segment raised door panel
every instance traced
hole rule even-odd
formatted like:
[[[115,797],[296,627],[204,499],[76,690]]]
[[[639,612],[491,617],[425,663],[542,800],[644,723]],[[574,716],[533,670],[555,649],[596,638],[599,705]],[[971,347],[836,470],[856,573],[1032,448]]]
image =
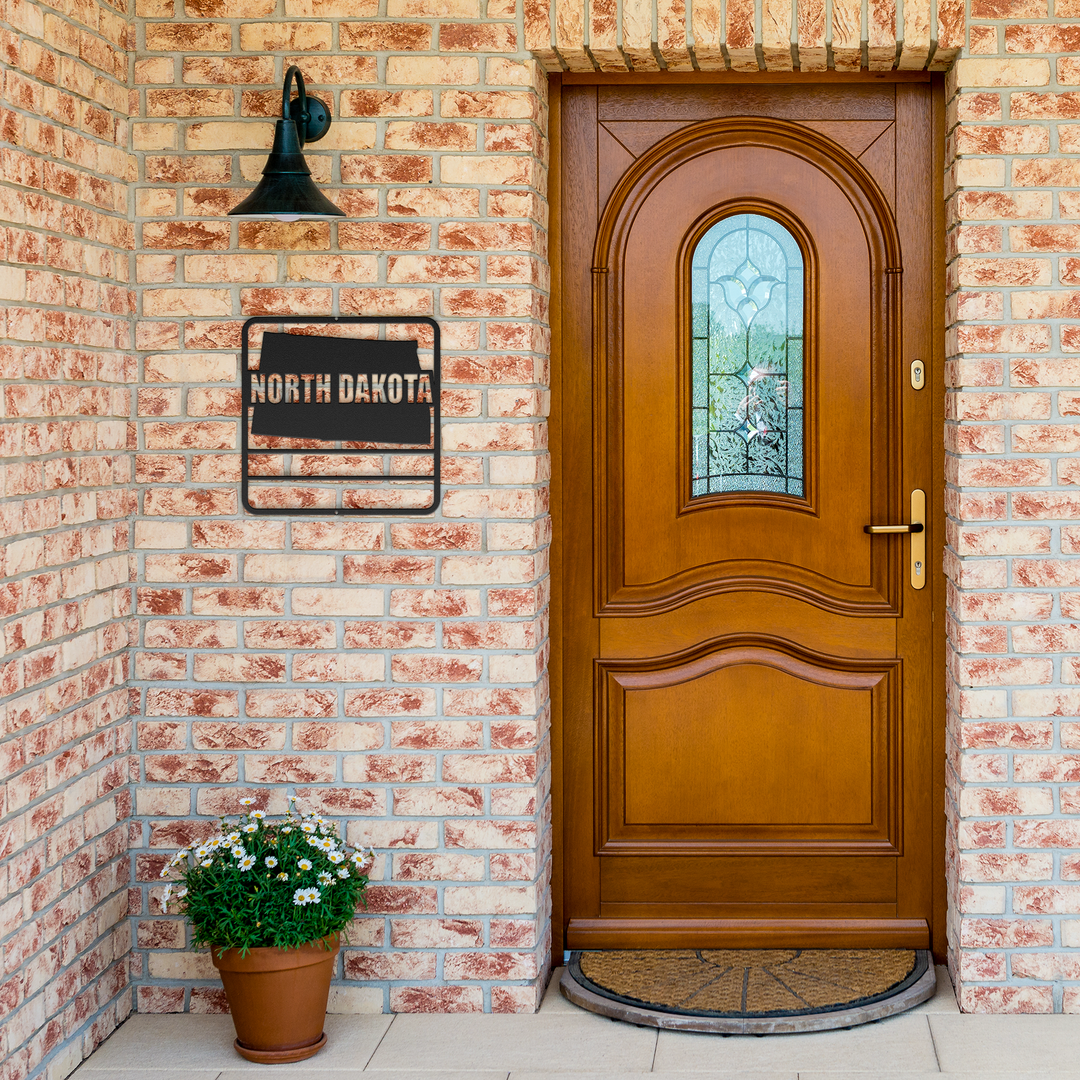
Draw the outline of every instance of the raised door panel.
[[[896,659],[858,660],[814,655],[775,640],[718,642],[690,656],[655,660],[597,661],[597,704],[601,774],[597,786],[598,852],[610,854],[636,852],[668,855],[683,852],[785,850],[806,856],[845,853],[897,854],[898,784],[897,721],[900,666]]]
[[[762,918],[790,916],[801,908],[812,916],[834,913],[839,902],[853,918],[869,914],[868,905],[894,906],[896,893],[896,868],[893,860],[870,857],[830,857],[786,860],[781,874],[774,858],[736,855],[720,858],[675,856],[647,862],[640,858],[614,857],[602,859],[603,904],[613,914],[631,915],[627,905],[661,904],[664,913],[675,919],[696,913],[707,918],[733,917]]]

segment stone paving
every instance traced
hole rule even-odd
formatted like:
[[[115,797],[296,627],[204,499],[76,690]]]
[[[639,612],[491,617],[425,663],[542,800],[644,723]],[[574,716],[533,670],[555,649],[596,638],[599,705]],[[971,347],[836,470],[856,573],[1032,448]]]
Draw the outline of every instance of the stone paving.
[[[1080,1078],[1080,1015],[966,1015],[959,1012],[945,968],[938,968],[938,991],[933,999],[901,1016],[844,1031],[763,1037],[698,1035],[639,1028],[586,1013],[561,998],[557,986],[562,970],[557,968],[538,1015],[455,1014],[333,1015],[327,1018],[328,1045],[317,1057],[295,1065],[270,1067],[246,1063],[232,1048],[233,1029],[227,1015],[134,1015],[73,1074],[76,1080],[236,1080],[256,1069],[299,1080],[342,1080],[363,1075],[386,1080],[536,1080],[569,1073],[577,1080],[621,1080],[647,1073],[662,1080],[906,1080],[943,1075],[960,1080],[996,1080],[1040,1076]]]

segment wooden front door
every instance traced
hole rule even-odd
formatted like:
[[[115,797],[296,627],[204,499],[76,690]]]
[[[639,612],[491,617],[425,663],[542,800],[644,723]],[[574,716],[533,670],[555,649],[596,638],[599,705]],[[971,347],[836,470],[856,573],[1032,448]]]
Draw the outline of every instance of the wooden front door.
[[[942,740],[935,727],[943,652],[932,618],[940,593],[940,356],[937,337],[935,97],[930,81],[846,84],[563,85],[561,96],[561,390],[562,741],[565,943],[568,948],[746,946],[929,946],[943,865]],[[913,513],[926,522],[922,533],[867,533],[864,526],[910,526]]]

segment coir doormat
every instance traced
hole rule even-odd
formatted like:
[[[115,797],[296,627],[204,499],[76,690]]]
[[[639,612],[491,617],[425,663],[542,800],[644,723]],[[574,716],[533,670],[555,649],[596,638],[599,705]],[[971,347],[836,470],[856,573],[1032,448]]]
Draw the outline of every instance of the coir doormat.
[[[705,949],[697,950],[627,950],[572,953],[562,988],[565,996],[585,1008],[634,1022],[693,1030],[765,1033],[853,1026],[910,1008],[933,994],[935,977],[929,952],[919,950],[840,949]]]

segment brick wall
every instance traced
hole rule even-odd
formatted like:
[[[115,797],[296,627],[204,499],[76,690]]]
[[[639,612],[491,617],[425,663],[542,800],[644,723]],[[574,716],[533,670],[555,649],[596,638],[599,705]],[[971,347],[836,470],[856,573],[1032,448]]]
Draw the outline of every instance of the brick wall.
[[[545,433],[548,369],[545,168],[546,78],[520,47],[517,11],[504,0],[388,0],[385,13],[367,0],[286,0],[283,14],[271,0],[177,3],[154,0],[139,9],[132,135],[142,169],[135,187],[140,375],[136,456],[139,643],[134,655],[134,683],[140,694],[137,889],[138,1008],[143,1011],[220,1010],[224,1000],[207,957],[187,953],[183,922],[159,913],[155,883],[163,857],[249,794],[270,811],[282,810],[288,793],[340,821],[350,840],[379,850],[369,904],[342,956],[334,1008],[365,1011],[534,1010],[549,952],[548,536]],[[437,316],[443,333],[444,499],[440,514],[413,521],[254,518],[238,509],[239,335],[243,317],[270,314],[415,314]],[[306,152],[314,176],[354,221],[283,225],[226,218],[262,171],[290,62],[335,117],[329,135]],[[326,505],[335,497],[313,482],[300,494],[262,493],[261,504]]]
[[[949,623],[948,784],[951,966],[960,983],[961,1006],[970,1011],[1080,1012],[1080,723],[1080,591],[1080,502],[1076,453],[1080,446],[1080,291],[1080,155],[1080,25],[1067,22],[1080,8],[1059,2],[1051,20],[1045,0],[973,0],[968,33],[970,58],[961,60],[949,79],[949,286],[947,468]]]
[[[0,982],[0,1072],[6,1080],[33,1075],[65,1075],[130,1011],[128,898],[129,760],[132,728],[128,698],[130,612],[131,425],[136,367],[131,338],[129,181],[135,176],[128,146],[127,14],[104,3],[51,6],[7,0],[0,11],[0,508],[3,649],[0,671],[0,942],[4,967]]]
[[[3,761],[6,768],[0,854],[4,1078],[65,1074],[130,1008],[129,969],[142,1011],[219,1010],[223,1004],[205,957],[186,951],[183,923],[159,913],[154,882],[163,857],[249,793],[272,811],[294,792],[379,850],[371,910],[358,921],[334,988],[335,1010],[532,1010],[549,952],[550,783],[548,665],[546,78],[543,69],[749,68],[890,67],[953,67],[948,80],[948,459],[950,964],[966,1010],[1080,1011],[1080,560],[1080,506],[1073,455],[1080,441],[1080,25],[1064,0],[971,0],[964,20],[957,5],[865,4],[866,41],[853,45],[853,6],[801,7],[785,39],[783,11],[767,1],[752,24],[745,4],[591,7],[465,0],[141,0],[135,12],[8,0],[0,10],[0,262],[4,560]],[[248,314],[434,314],[444,329],[445,501],[438,516],[411,521],[254,518],[238,509],[239,326]],[[330,135],[306,154],[317,179],[352,220],[333,224],[236,222],[224,216],[258,179],[291,61],[335,116]]]

